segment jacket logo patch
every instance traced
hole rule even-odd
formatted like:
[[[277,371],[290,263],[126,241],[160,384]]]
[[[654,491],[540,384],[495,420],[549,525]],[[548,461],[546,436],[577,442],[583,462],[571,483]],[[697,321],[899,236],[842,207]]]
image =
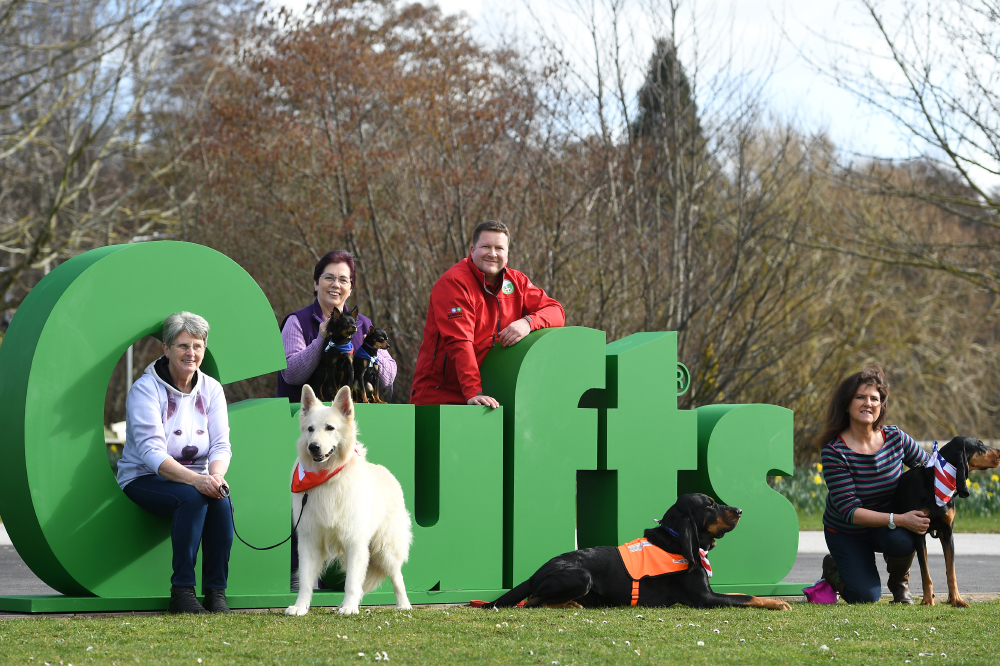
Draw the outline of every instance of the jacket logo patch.
[[[462,313],[462,308],[458,306],[453,307],[449,310],[448,319],[452,319],[456,318],[461,317]]]
[[[505,279],[502,286],[502,293],[509,295],[514,292],[514,287],[513,283],[509,280]]]

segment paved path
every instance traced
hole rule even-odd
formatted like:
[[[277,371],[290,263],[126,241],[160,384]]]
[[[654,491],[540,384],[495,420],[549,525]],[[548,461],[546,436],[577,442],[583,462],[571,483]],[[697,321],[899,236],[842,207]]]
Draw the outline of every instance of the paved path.
[[[954,537],[956,553],[963,556],[970,555],[985,555],[1000,556],[1000,534],[956,533]],[[799,535],[798,554],[825,554],[829,552],[827,548],[823,531],[801,531]],[[941,556],[940,542],[928,536],[927,541],[928,554]]]
[[[956,534],[956,570],[961,592],[965,594],[1000,594],[1000,535],[984,534]],[[36,577],[20,558],[0,523],[0,595],[29,594],[54,594],[55,592]],[[820,577],[822,558],[828,552],[821,532],[800,532],[799,552],[794,567],[784,581],[812,584]],[[928,547],[931,576],[935,583],[935,592],[940,593],[947,591],[943,557],[937,540],[929,539]],[[911,589],[915,595],[923,593],[918,568],[915,559],[911,572]],[[884,567],[880,562],[879,569],[884,571]]]
[[[954,535],[956,558],[956,575],[959,582],[959,590],[963,593],[1000,593],[1000,534],[959,533]],[[784,580],[791,582],[807,581],[811,584],[820,578],[823,558],[828,552],[823,532],[819,531],[800,531],[798,556],[792,570]],[[944,558],[938,540],[927,537],[928,564],[936,595],[947,592]],[[919,567],[915,558],[911,570],[911,591],[914,595],[922,594],[922,583],[919,572]],[[885,580],[884,563],[878,559],[880,573],[883,579],[883,594],[889,594],[884,585]]]

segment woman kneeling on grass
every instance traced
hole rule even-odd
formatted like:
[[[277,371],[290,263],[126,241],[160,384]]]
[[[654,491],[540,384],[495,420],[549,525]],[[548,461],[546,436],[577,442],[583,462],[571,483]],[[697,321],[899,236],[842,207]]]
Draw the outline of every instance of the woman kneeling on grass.
[[[823,561],[823,576],[848,603],[873,602],[880,600],[881,584],[875,558],[876,551],[883,553],[889,575],[887,586],[896,603],[913,603],[909,590],[909,571],[917,543],[916,537],[927,532],[929,520],[924,512],[917,510],[895,515],[888,511],[904,465],[911,467],[927,466],[931,456],[896,426],[884,426],[889,385],[880,366],[872,365],[842,381],[832,396],[825,431],[821,437],[823,473],[829,492],[823,517],[825,538],[830,552]]]
[[[126,496],[147,511],[172,517],[173,571],[169,610],[175,613],[229,612],[225,591],[234,530],[229,500],[221,491],[231,458],[227,405],[221,383],[199,371],[207,345],[209,326],[205,319],[187,311],[168,316],[163,326],[162,342],[163,356],[148,366],[126,395],[126,440],[116,476]],[[199,545],[203,549],[202,582],[205,594],[204,607],[195,596],[195,566]]]

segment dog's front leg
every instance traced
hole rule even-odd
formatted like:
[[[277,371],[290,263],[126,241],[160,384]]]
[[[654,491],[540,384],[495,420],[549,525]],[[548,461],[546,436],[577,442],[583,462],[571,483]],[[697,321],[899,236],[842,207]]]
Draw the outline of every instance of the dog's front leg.
[[[968,608],[968,603],[963,600],[959,592],[955,568],[954,541],[950,529],[945,533],[941,533],[940,539],[943,551],[945,561],[948,589],[948,603],[957,608]]]
[[[926,535],[920,535],[917,543],[916,552],[921,575],[923,594],[921,605],[934,605],[933,583],[931,579],[927,562],[927,552]]]
[[[298,544],[299,558],[298,583],[299,589],[295,604],[286,609],[285,614],[299,616],[303,616],[308,613],[313,593],[313,587],[322,571],[322,563],[320,559],[320,548],[316,545],[312,544],[300,532]]]
[[[346,573],[344,598],[338,612],[343,615],[359,613],[359,605],[363,595],[363,582],[366,576],[370,557],[367,539],[363,543],[351,545],[345,549],[345,563]]]

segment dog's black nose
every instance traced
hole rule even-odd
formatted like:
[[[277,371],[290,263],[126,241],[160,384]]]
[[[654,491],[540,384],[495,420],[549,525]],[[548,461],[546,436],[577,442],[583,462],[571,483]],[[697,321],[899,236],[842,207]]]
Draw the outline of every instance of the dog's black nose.
[[[308,450],[312,453],[316,453],[320,451],[320,447],[318,444],[314,443],[310,443],[308,446]]]
[[[742,514],[742,509],[736,508],[734,508],[735,512],[738,516],[741,516]]]

